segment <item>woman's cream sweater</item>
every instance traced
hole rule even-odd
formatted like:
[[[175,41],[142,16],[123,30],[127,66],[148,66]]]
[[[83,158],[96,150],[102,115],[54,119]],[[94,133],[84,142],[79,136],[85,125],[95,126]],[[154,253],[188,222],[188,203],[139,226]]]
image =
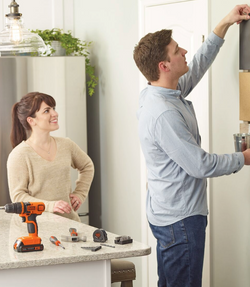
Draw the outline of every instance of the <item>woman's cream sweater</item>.
[[[88,194],[92,181],[94,173],[94,167],[92,161],[87,154],[80,149],[77,144],[76,144],[68,138],[64,138],[54,137],[57,147],[57,152],[54,161],[47,161],[39,155],[24,141],[13,149],[8,158],[7,164],[9,189],[11,200],[14,202],[26,201],[24,202],[44,202],[46,208],[45,211],[52,212],[56,201],[62,200],[68,202],[70,205],[70,200],[69,196],[72,191],[71,188],[71,167],[78,170],[79,174],[73,193],[77,195],[82,202],[84,202]],[[78,214],[72,209],[70,214],[58,214],[74,220],[80,221]]]

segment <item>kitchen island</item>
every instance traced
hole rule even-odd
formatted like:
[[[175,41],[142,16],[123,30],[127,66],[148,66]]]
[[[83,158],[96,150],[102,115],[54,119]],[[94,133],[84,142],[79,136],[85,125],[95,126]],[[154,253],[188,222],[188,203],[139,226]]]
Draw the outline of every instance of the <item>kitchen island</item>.
[[[111,286],[111,267],[110,260],[115,259],[142,256],[150,254],[151,248],[144,244],[134,241],[133,243],[122,245],[114,244],[114,240],[118,235],[107,232],[108,239],[105,243],[109,245],[115,245],[115,248],[104,246],[99,250],[95,252],[80,247],[86,246],[98,246],[101,244],[93,241],[93,233],[97,228],[50,213],[46,212],[37,217],[38,229],[38,234],[41,238],[45,250],[33,252],[21,253],[14,251],[13,246],[15,240],[19,237],[28,235],[27,224],[22,222],[22,218],[16,214],[7,214],[2,210],[0,213],[1,222],[0,227],[0,277],[2,286],[15,286],[22,287],[26,286],[29,282],[37,287],[53,286],[67,287],[73,285],[91,287],[101,286],[102,287]],[[69,228],[76,228],[77,232],[87,237],[87,242],[65,242],[61,241],[61,235],[70,235]],[[51,235],[57,237],[65,248],[52,244],[49,239]]]

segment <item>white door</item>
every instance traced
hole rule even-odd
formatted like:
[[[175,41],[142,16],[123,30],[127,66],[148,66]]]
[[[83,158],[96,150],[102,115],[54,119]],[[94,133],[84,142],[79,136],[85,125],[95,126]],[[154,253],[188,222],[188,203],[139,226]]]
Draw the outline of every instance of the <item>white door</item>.
[[[194,54],[201,45],[207,34],[207,0],[180,1],[172,0],[139,0],[140,6],[140,38],[150,32],[154,32],[163,29],[173,29],[173,38],[180,46],[188,51],[186,57],[188,62],[190,62]],[[209,152],[209,110],[208,75],[206,75],[191,94],[187,98],[192,101],[195,108],[197,118],[202,139],[202,147]],[[156,246],[156,241],[149,228],[146,219],[145,214],[142,214],[142,234],[143,238],[147,238],[147,244],[152,247],[152,254],[143,260],[143,264],[144,274],[149,274],[144,279],[143,286],[153,287],[157,285],[158,276],[157,275]],[[203,282],[203,287],[209,287],[209,236],[207,235]],[[146,169],[143,154],[141,160],[142,174],[141,178],[142,182],[142,212],[145,213],[146,183]],[[145,87],[146,81],[142,76],[140,87],[141,91]],[[209,234],[209,227],[206,232]]]

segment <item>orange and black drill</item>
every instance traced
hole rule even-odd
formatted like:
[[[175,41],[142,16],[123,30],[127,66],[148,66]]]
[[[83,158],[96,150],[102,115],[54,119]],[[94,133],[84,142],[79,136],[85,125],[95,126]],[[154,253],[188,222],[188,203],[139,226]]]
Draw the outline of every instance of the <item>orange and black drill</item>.
[[[42,214],[45,209],[44,203],[40,202],[17,202],[15,203],[11,203],[4,206],[0,207],[0,209],[5,209],[5,212],[10,213],[15,213],[22,217],[22,222],[26,222],[28,224],[28,228],[29,236],[19,237],[15,242],[13,247],[15,251],[20,252],[42,251],[44,248],[43,244],[41,244],[41,239],[38,235],[38,228],[36,220],[37,216]]]

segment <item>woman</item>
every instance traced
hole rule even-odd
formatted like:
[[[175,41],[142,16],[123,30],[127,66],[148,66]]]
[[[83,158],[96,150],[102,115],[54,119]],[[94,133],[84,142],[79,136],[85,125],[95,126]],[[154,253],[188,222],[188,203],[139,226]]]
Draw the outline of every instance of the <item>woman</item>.
[[[94,167],[92,162],[88,155],[84,152],[72,141],[68,138],[52,137],[49,133],[58,129],[58,114],[55,110],[56,103],[53,97],[39,92],[33,92],[26,95],[12,107],[12,120],[11,141],[13,149],[8,158],[7,164],[8,174],[8,180],[10,196],[13,202],[26,201],[41,201],[45,203],[46,211],[53,212],[74,220],[81,221],[76,212],[87,197],[94,173]],[[70,171],[71,167],[78,169],[79,174],[75,190],[71,192],[71,184]]]

